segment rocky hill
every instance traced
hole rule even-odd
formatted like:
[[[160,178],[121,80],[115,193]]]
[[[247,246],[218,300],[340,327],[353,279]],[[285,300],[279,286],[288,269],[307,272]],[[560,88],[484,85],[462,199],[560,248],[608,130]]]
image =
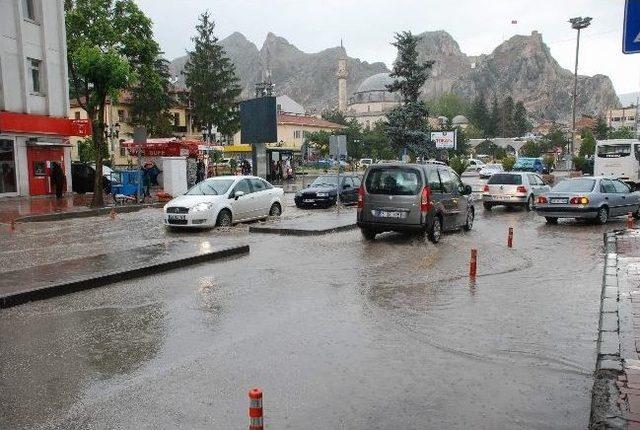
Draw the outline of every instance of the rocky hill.
[[[500,100],[507,95],[524,102],[534,119],[568,120],[571,115],[572,72],[562,68],[552,56],[540,33],[534,32],[529,36],[517,35],[502,43],[492,53],[474,57],[464,54],[455,40],[443,30],[421,33],[418,48],[421,60],[435,60],[433,74],[423,89],[423,98],[428,99],[434,98],[445,92],[453,92],[467,99],[482,93],[488,100],[495,94]],[[240,33],[234,33],[220,42],[234,63],[243,88],[243,97],[251,97],[253,86],[269,68],[278,94],[287,94],[310,110],[319,111],[337,106],[337,88],[335,74],[338,57],[346,54],[342,47],[330,48],[317,53],[302,52],[283,38],[269,33],[260,50]],[[578,76],[578,113],[596,114],[620,103],[609,78],[603,75]],[[364,79],[377,73],[389,71],[383,63],[369,63],[347,56],[349,75],[347,86],[349,93],[353,93]],[[182,85],[184,81],[180,74],[187,57],[179,57],[172,62],[172,69]]]

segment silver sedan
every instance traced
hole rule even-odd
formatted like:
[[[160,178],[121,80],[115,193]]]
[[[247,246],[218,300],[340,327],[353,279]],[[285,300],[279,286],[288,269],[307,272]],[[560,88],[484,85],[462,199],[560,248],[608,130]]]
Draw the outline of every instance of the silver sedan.
[[[545,217],[547,222],[551,224],[557,223],[558,218],[578,218],[591,219],[600,224],[606,223],[610,217],[622,216],[631,212],[636,219],[640,218],[640,193],[632,191],[628,185],[620,181],[599,177],[584,177],[563,180],[548,192],[538,196],[535,206],[535,210],[537,214]]]
[[[533,210],[536,198],[539,194],[549,191],[549,186],[545,184],[541,177],[535,173],[523,172],[500,172],[492,175],[483,189],[483,206],[485,210],[490,211],[494,206],[503,205],[507,207],[524,206],[528,211]]]

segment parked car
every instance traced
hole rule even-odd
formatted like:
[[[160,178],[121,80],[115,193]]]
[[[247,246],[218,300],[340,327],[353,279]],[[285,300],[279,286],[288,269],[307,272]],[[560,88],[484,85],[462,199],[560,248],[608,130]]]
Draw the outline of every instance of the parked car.
[[[361,168],[365,168],[373,164],[374,162],[372,158],[361,158],[358,163],[358,166]]]
[[[568,179],[560,182],[549,191],[538,196],[535,207],[536,214],[546,217],[547,223],[556,224],[559,218],[577,218],[590,219],[600,224],[605,224],[609,218],[625,215],[631,211],[636,219],[640,219],[640,193],[632,191],[630,187],[622,181],[599,177],[584,177]]]
[[[94,164],[79,162],[72,162],[71,166],[72,186],[72,191],[81,194],[94,191],[95,172],[96,173]],[[102,167],[103,171],[103,189],[106,194],[111,194],[112,182],[111,168],[103,165]]]
[[[364,174],[363,184],[358,192],[357,224],[366,240],[373,240],[378,233],[389,231],[410,231],[426,234],[433,243],[437,243],[440,239],[442,231],[460,228],[467,230],[472,229],[475,213],[471,196],[471,187],[462,183],[458,175],[449,167],[436,164],[388,164],[370,166]]]
[[[516,161],[512,170],[517,171],[524,172],[545,173],[546,169],[541,158],[525,157],[519,157]]]
[[[507,207],[524,206],[528,212],[533,210],[537,195],[549,191],[550,187],[546,185],[540,176],[534,173],[516,172],[505,172],[503,173],[496,173],[491,176],[484,187],[483,192],[483,206],[485,210],[490,211],[494,206],[503,205]]]
[[[472,158],[467,160],[468,164],[467,171],[475,171],[477,172],[482,169],[485,165],[485,163],[481,160]]]
[[[486,179],[490,177],[495,173],[503,172],[504,170],[503,166],[500,164],[486,164],[480,169],[479,173],[479,177],[483,179]]]
[[[340,175],[341,186],[338,188],[338,175],[326,175],[320,176],[313,181],[308,187],[296,192],[294,199],[296,206],[300,208],[319,207],[329,207],[336,204],[338,191],[340,189],[340,199],[343,204],[355,204],[357,201],[357,191],[361,183],[360,177],[356,175],[348,175]]]
[[[164,225],[171,227],[203,227],[228,226],[239,222],[265,218],[269,216],[280,216],[284,207],[283,202],[284,191],[280,188],[273,187],[270,183],[258,177],[250,176],[220,176],[207,179],[195,185],[184,194],[173,199],[164,206]]]

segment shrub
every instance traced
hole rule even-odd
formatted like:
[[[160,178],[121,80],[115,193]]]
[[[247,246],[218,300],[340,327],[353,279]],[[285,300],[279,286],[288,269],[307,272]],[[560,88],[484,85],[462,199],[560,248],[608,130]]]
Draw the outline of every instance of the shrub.
[[[465,160],[458,156],[453,156],[449,161],[449,165],[458,175],[462,175],[462,173],[466,170],[469,165],[469,163]]]
[[[555,167],[556,161],[555,157],[552,155],[548,154],[543,157],[543,165],[550,171]]]
[[[502,165],[505,171],[511,171],[515,165],[516,161],[515,157],[511,156],[507,156],[502,159]]]

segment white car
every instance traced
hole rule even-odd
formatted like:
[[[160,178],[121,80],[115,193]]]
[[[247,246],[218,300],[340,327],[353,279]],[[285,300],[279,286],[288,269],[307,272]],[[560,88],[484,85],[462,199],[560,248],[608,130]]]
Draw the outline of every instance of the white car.
[[[503,166],[500,164],[486,164],[480,169],[479,173],[479,177],[483,179],[489,178],[489,177],[495,173],[503,172],[504,170]]]
[[[473,171],[477,172],[486,164],[481,160],[472,158],[467,160],[468,164],[467,171]]]
[[[269,216],[280,216],[282,212],[284,191],[280,188],[273,187],[270,183],[261,178],[253,176],[220,176],[207,179],[195,185],[184,194],[169,201],[164,207],[164,225],[171,227],[201,227],[230,226],[235,223],[257,219],[263,219]]]

